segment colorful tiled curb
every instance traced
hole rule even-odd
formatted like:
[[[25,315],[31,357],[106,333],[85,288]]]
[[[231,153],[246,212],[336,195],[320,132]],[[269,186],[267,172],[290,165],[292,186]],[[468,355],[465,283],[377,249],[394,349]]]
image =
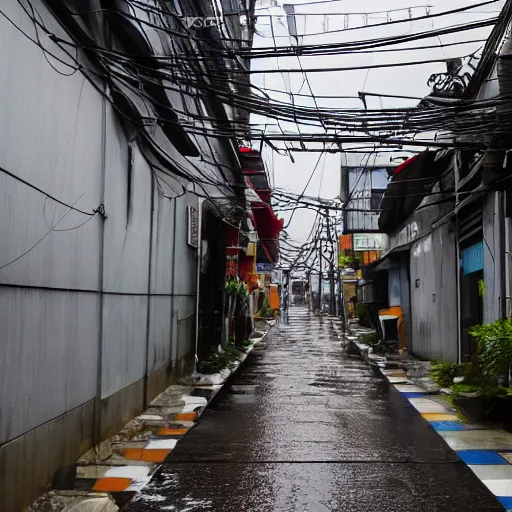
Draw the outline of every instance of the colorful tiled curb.
[[[499,500],[506,510],[512,510],[512,434],[500,429],[493,429],[486,426],[472,424],[456,415],[454,410],[442,402],[437,395],[428,395],[417,386],[407,380],[407,374],[402,370],[388,370],[381,369],[382,373],[410,404],[422,415],[453,450],[458,454],[459,458],[469,466],[477,476]],[[398,378],[407,381],[400,384],[393,384],[392,380]]]
[[[497,498],[508,512],[512,512],[512,434],[498,428],[494,429],[488,426],[472,424],[456,414],[456,410],[443,402],[438,395],[427,394],[423,388],[412,383],[403,369],[385,369],[377,359],[374,363],[389,382],[422,416],[430,425],[458,455]],[[359,336],[349,336],[345,339],[353,342],[358,348],[363,358],[368,359],[368,355],[365,351],[368,347],[357,343]],[[344,336],[341,327],[332,319],[332,326],[340,339]]]
[[[118,510],[114,502],[126,504],[131,501],[138,492],[149,483],[152,477],[181,439],[195,424],[208,404],[222,388],[223,384],[208,385],[192,384],[188,386],[172,386],[155,398],[146,411],[132,420],[119,432],[82,456],[76,463],[76,475],[71,489],[64,491],[59,496],[59,491],[52,491],[35,502],[54,502],[58,499],[64,510],[67,497],[83,496],[84,501],[90,499],[105,504],[105,510]],[[240,361],[222,376],[224,383],[228,376],[237,370],[255,346],[268,334],[264,333],[262,337],[255,339]],[[193,392],[208,396],[208,399],[203,396],[193,396]]]

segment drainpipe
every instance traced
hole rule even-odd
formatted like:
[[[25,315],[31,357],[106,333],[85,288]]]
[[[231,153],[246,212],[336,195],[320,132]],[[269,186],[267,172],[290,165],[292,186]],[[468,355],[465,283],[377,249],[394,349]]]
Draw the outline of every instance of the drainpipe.
[[[151,322],[151,285],[153,268],[152,268],[154,233],[154,210],[155,188],[155,178],[151,172],[151,191],[150,214],[150,227],[149,250],[147,293],[147,307],[146,330],[145,361],[145,371],[143,387],[143,406],[146,410],[149,400],[148,401],[149,358],[149,346]]]
[[[462,335],[461,328],[462,330],[461,321],[461,286],[460,269],[461,255],[459,239],[459,231],[460,225],[459,218],[459,214],[457,210],[459,203],[459,183],[460,179],[459,170],[460,170],[459,163],[459,153],[455,152],[454,160],[455,197],[455,209],[456,213],[455,218],[455,230],[456,266],[456,298],[457,320],[457,352],[458,364],[462,363]]]
[[[96,390],[94,404],[93,446],[99,446],[101,440],[102,408],[102,379],[103,357],[103,324],[104,302],[104,270],[105,248],[105,240],[106,232],[105,228],[106,216],[101,216],[99,259],[99,271],[98,275],[99,279],[98,294],[98,327],[97,350],[96,381]],[[107,99],[109,91],[106,83],[104,89],[105,95],[102,99],[102,167],[101,204],[104,205],[105,200],[106,178],[107,167],[106,162],[107,140]]]
[[[498,211],[499,233],[500,243],[499,241],[500,261],[500,317],[506,320],[507,316],[507,267],[506,240],[506,229],[505,225],[506,221],[505,216],[505,192],[498,192]]]
[[[198,233],[197,238],[198,242],[197,253],[197,269],[196,292],[196,315],[195,344],[194,367],[194,375],[197,371],[198,355],[198,343],[199,337],[200,317],[199,313],[200,295],[200,281],[201,273],[202,251],[202,232],[203,198],[198,198],[198,227],[197,225]]]

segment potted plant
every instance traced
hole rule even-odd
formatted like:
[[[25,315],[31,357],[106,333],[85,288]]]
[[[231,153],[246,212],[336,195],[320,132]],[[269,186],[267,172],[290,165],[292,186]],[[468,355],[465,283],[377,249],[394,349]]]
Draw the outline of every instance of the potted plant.
[[[499,386],[486,384],[482,383],[478,384],[471,384],[459,383],[453,385],[451,389],[453,401],[469,419],[475,422],[480,422],[494,419],[493,415],[496,405],[496,399],[499,395],[501,391]]]
[[[493,392],[488,395],[493,397],[494,405],[491,414],[492,419],[512,425],[512,392],[510,391],[512,364],[512,321],[508,319],[500,319],[492,324],[488,324],[472,327],[469,332],[477,342],[478,350],[478,363],[481,370],[482,376],[487,384],[487,389]]]

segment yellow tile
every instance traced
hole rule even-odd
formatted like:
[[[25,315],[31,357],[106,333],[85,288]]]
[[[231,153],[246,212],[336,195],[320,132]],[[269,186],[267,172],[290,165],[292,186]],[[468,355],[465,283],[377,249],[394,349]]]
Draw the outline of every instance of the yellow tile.
[[[444,413],[422,413],[422,415],[426,420],[430,422],[445,421],[455,421],[459,419],[456,415],[452,414]]]

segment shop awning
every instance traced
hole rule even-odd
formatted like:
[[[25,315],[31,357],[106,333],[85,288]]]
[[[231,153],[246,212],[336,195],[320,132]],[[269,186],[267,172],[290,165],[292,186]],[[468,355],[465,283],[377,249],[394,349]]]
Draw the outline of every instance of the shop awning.
[[[364,274],[364,279],[369,280],[373,278],[378,273],[382,271],[386,271],[396,267],[400,252],[410,251],[413,242],[395,247],[390,251],[386,253],[383,257],[376,261],[372,263],[365,269]]]
[[[436,183],[452,161],[453,152],[449,150],[440,150],[438,151],[426,151],[409,159],[396,169],[388,185],[380,206],[379,228],[386,233],[392,232],[410,217],[426,196],[432,190],[432,186]]]
[[[254,218],[256,230],[257,230],[259,238],[263,240],[270,239],[278,239],[284,224],[284,220],[277,218],[270,205],[261,203],[253,206],[252,210]]]

